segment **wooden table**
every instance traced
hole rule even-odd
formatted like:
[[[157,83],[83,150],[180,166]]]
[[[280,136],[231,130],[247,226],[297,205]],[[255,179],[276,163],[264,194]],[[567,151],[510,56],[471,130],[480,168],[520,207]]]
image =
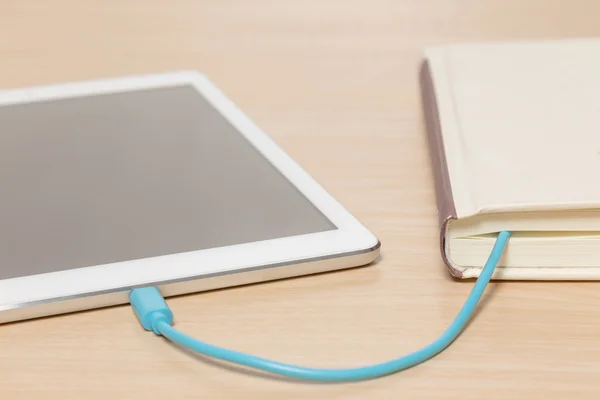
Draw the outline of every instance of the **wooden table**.
[[[356,366],[395,357],[429,343],[448,326],[470,291],[473,283],[451,281],[439,258],[435,205],[419,101],[417,73],[422,46],[460,41],[588,36],[600,34],[599,1],[512,0],[508,1],[453,0],[293,1],[43,1],[3,0],[0,4],[0,88],[181,69],[201,69],[322,184],[382,240],[382,259],[373,267],[176,298],[170,301],[181,330],[216,344],[289,362],[324,367]],[[140,328],[128,306],[0,326],[0,399],[40,398],[75,399],[427,399],[598,398],[600,387],[600,283],[548,283],[506,282],[493,284],[479,313],[459,340],[440,356],[416,368],[379,380],[349,384],[308,384],[264,377],[187,354]]]

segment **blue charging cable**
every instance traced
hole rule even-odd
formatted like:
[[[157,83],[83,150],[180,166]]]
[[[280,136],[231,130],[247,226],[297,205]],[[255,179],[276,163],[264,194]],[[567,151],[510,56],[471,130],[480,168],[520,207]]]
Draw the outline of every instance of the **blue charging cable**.
[[[173,315],[158,289],[154,287],[135,289],[130,293],[130,302],[138,319],[144,328],[164,337],[181,346],[211,357],[272,373],[292,378],[305,380],[333,382],[338,381],[356,381],[376,378],[388,375],[411,367],[421,363],[437,355],[452,343],[461,332],[471,316],[492,276],[497,264],[503,253],[510,236],[510,232],[500,232],[489,257],[464,305],[452,323],[440,337],[430,344],[414,352],[393,360],[369,366],[343,369],[323,369],[309,368],[282,363],[227,349],[205,343],[178,331],[172,327]]]

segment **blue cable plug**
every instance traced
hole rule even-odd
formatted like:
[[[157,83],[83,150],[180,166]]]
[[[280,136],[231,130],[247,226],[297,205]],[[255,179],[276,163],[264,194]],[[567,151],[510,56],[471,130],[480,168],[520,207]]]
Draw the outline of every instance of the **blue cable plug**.
[[[145,330],[150,331],[154,331],[157,335],[161,335],[157,325],[160,320],[169,325],[173,324],[173,316],[172,312],[165,301],[159,290],[155,287],[146,287],[144,288],[134,289],[130,294],[130,302],[138,319]]]

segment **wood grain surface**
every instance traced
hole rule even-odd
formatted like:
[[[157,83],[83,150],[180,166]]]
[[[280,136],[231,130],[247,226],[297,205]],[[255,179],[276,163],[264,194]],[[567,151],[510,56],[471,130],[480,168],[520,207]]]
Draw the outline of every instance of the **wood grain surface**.
[[[448,326],[468,294],[473,283],[452,281],[438,256],[435,202],[418,94],[418,66],[423,46],[450,42],[516,39],[544,39],[600,35],[600,1],[501,0],[243,1],[218,0],[162,1],[46,1],[0,0],[0,88],[5,88],[180,69],[202,70],[326,188],[382,240],[382,258],[372,267],[187,296],[170,300],[180,330],[219,345],[285,361],[319,367],[346,367],[386,360],[426,345]],[[127,306],[0,326],[0,399],[9,399],[409,399],[530,399],[599,398],[600,386],[600,283],[501,282],[492,284],[479,313],[461,337],[443,354],[420,366],[383,379],[349,384],[309,384],[276,379],[193,356],[142,330]]]

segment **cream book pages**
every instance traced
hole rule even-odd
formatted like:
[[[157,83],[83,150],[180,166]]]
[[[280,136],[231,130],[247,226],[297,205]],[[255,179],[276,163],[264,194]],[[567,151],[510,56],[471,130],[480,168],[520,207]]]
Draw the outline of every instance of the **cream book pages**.
[[[421,76],[423,104],[436,184],[440,218],[442,255],[453,276],[464,278],[477,277],[494,243],[497,232],[507,230],[512,232],[512,237],[495,275],[495,279],[600,279],[600,38],[541,42],[465,44],[426,49]]]

